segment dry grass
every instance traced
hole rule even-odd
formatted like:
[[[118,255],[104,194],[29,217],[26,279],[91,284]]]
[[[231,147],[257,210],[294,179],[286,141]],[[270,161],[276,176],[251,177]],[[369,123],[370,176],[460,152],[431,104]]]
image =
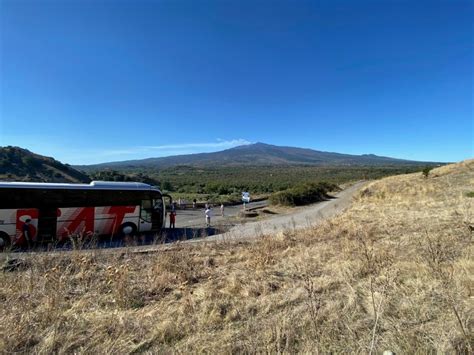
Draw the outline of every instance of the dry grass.
[[[72,353],[199,352],[334,352],[377,353],[389,349],[397,353],[443,352],[472,353],[473,293],[472,227],[474,199],[465,196],[474,187],[474,160],[433,170],[427,180],[420,173],[387,178],[373,183],[361,191],[350,211],[315,228],[264,237],[257,242],[179,245],[168,251],[144,255],[70,252],[58,257],[37,256],[27,269],[1,273],[0,352]]]

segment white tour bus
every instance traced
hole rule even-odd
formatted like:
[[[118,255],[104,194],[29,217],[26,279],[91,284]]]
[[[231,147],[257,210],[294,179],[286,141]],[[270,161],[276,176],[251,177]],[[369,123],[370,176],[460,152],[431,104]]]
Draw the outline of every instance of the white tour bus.
[[[164,228],[166,215],[164,197],[168,197],[171,203],[171,197],[163,194],[156,188],[144,183],[128,182],[114,182],[94,181],[88,184],[42,183],[8,182],[0,182],[0,250],[12,245],[24,246],[32,241],[35,245],[54,242],[63,242],[73,235],[119,238],[125,235],[135,235],[139,233],[150,232],[158,233]]]

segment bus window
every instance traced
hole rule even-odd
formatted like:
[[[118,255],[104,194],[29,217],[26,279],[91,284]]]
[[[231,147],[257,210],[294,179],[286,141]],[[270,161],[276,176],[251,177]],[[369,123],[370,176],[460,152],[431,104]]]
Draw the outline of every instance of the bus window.
[[[153,202],[153,207],[155,211],[162,211],[163,209],[163,200],[161,199],[154,199]]]
[[[142,200],[141,203],[141,211],[140,213],[141,219],[146,220],[144,221],[152,223],[152,210],[153,212],[152,205],[152,201],[150,200]]]
[[[163,200],[164,199],[161,198],[157,199],[153,199],[153,211],[152,215],[153,221],[153,229],[157,230],[162,228],[164,223],[164,215]]]
[[[148,210],[152,209],[152,200],[142,200],[142,203],[141,204],[143,209],[147,209]]]

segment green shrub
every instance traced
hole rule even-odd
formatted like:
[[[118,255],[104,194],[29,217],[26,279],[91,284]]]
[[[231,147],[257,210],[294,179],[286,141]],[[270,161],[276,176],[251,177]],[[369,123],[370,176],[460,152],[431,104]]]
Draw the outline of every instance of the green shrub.
[[[286,206],[298,206],[305,205],[325,200],[329,198],[328,192],[340,189],[337,185],[324,182],[320,183],[309,183],[301,184],[289,189],[272,194],[269,199],[270,204]]]
[[[422,171],[423,176],[426,178],[428,178],[430,172],[433,168],[434,167],[426,166]]]
[[[23,163],[29,168],[37,168],[41,166],[41,161],[38,160],[32,157],[28,156],[22,158]]]
[[[230,187],[224,184],[217,183],[215,182],[211,182],[206,185],[206,192],[211,194],[226,195],[232,192]]]
[[[172,182],[167,181],[163,181],[161,188],[165,191],[171,192],[174,191],[174,188],[172,184],[170,183]]]

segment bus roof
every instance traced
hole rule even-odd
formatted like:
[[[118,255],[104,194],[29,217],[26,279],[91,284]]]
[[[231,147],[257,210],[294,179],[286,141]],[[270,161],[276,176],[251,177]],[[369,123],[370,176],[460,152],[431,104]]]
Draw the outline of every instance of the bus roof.
[[[121,182],[99,181],[93,181],[89,184],[56,183],[19,182],[0,182],[0,188],[25,189],[66,189],[89,190],[157,190],[159,189],[148,184],[137,182]]]

